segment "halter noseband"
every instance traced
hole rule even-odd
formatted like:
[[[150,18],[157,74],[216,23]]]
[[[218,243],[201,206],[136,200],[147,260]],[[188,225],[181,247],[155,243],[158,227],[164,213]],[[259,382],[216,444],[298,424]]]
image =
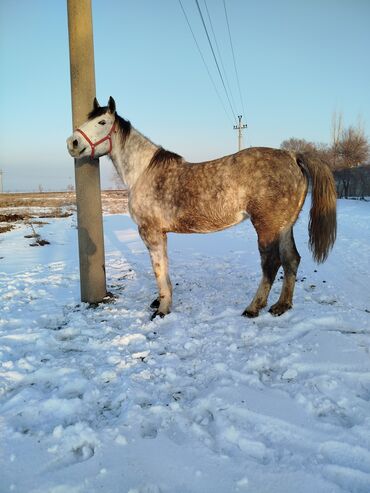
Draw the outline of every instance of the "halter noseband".
[[[115,126],[116,122],[114,122],[108,134],[97,142],[93,143],[90,139],[81,129],[77,128],[75,131],[80,133],[85,139],[87,141],[91,148],[91,154],[89,158],[94,159],[95,152],[95,148],[102,143],[107,140],[109,141],[110,147],[108,153],[108,154],[111,153],[112,149],[112,144],[111,135],[115,130]]]

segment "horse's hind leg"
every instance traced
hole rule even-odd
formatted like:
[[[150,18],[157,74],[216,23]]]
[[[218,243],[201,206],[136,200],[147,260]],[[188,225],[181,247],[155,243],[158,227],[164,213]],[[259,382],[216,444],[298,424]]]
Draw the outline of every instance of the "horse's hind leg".
[[[151,305],[155,310],[151,318],[153,319],[158,315],[162,317],[170,312],[172,301],[172,287],[168,271],[167,242],[167,236],[165,233],[140,226],[139,231],[140,235],[149,251],[156,280],[159,292],[159,296]]]
[[[279,247],[279,254],[284,272],[284,278],[281,293],[279,299],[269,310],[270,313],[276,316],[280,315],[292,307],[292,303],[297,271],[300,261],[300,256],[296,248],[294,239],[292,226],[290,228],[284,231],[280,234]]]
[[[265,307],[267,303],[267,299],[278,270],[281,265],[279,251],[279,240],[274,240],[268,243],[267,244],[259,234],[258,246],[261,258],[262,278],[256,293],[250,305],[244,310],[243,315],[249,317],[257,317],[261,308]]]

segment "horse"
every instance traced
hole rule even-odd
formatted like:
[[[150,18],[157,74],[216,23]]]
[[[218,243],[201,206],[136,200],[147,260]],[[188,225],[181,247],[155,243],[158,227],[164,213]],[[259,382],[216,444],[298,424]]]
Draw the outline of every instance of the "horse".
[[[95,158],[108,155],[128,190],[130,215],[137,225],[139,233],[149,252],[158,288],[158,296],[150,306],[153,311],[151,318],[162,317],[170,313],[172,302],[172,288],[168,269],[167,246],[167,233],[208,233],[222,230],[250,218],[258,237],[258,246],[261,259],[262,277],[255,295],[242,314],[247,317],[257,317],[261,309],[267,305],[267,299],[279,268],[282,266],[284,276],[279,300],[268,311],[275,316],[281,315],[292,307],[297,270],[301,259],[296,247],[293,234],[293,227],[303,206],[308,191],[309,177],[312,182],[310,217],[309,222],[309,244],[314,260],[319,263],[324,262],[336,239],[336,189],[331,169],[316,156],[308,153],[296,153],[284,150],[265,147],[253,147],[213,160],[200,163],[189,163],[182,157],[155,144],[133,127],[131,123],[117,114],[115,100],[110,96],[107,106],[101,107],[96,99],[86,121],[66,140],[69,154],[76,159],[87,157]]]

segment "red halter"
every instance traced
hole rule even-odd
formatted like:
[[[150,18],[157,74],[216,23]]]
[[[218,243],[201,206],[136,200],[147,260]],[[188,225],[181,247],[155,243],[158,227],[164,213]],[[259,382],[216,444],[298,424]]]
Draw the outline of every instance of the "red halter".
[[[80,133],[85,139],[87,141],[91,148],[91,153],[90,158],[94,160],[95,148],[96,147],[102,143],[107,140],[109,140],[110,147],[109,150],[108,154],[111,153],[112,149],[112,144],[111,135],[115,129],[115,122],[114,122],[108,134],[97,142],[93,143],[90,139],[81,129],[77,128],[75,131]]]

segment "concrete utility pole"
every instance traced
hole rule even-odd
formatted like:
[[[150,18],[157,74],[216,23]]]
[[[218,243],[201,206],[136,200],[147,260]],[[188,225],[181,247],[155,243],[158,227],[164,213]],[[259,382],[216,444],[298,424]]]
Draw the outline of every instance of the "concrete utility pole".
[[[3,172],[4,171],[0,170],[0,193],[3,193]]]
[[[238,130],[238,150],[240,151],[242,148],[242,130],[245,128],[247,128],[247,124],[242,124],[242,115],[238,115],[238,121],[239,121],[238,125],[234,125],[233,128]]]
[[[100,303],[106,295],[104,243],[102,218],[99,159],[84,158],[75,162],[75,175],[77,210],[80,269],[81,300],[90,303]],[[95,89],[94,56],[92,22],[91,0],[67,0],[69,40],[73,130],[82,124],[93,107],[93,101],[96,94]]]

